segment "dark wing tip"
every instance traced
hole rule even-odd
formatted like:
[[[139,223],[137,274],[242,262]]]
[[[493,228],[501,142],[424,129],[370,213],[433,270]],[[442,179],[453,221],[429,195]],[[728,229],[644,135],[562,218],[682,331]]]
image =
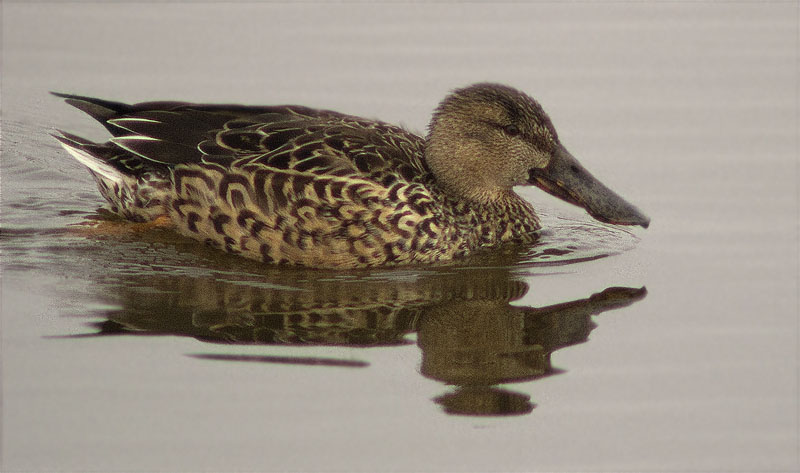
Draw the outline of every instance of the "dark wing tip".
[[[88,145],[95,144],[90,141],[73,134],[63,131],[64,130],[55,129],[54,132],[49,133],[51,136],[60,142],[70,145]]]
[[[79,95],[50,91],[52,95],[65,99],[65,102],[86,113],[102,123],[116,116],[132,112],[135,109],[130,105],[124,103],[111,101]]]

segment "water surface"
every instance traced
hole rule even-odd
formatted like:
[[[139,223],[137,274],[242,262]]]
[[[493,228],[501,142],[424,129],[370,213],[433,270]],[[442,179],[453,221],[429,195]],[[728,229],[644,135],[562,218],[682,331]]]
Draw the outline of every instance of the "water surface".
[[[790,3],[678,3],[654,4],[415,5],[161,4],[4,4],[1,187],[3,471],[36,471],[575,471],[797,471],[798,461],[797,6]],[[160,230],[139,230],[105,219],[92,178],[47,135],[54,127],[101,140],[104,130],[46,92],[56,90],[131,102],[160,99],[253,103],[299,103],[384,119],[424,131],[430,112],[449,89],[485,79],[508,83],[537,96],[553,119],[563,142],[590,171],[653,217],[648,231],[607,226],[535,189],[519,189],[540,210],[546,230],[536,246],[502,250],[448,266],[332,272],[265,267]]]

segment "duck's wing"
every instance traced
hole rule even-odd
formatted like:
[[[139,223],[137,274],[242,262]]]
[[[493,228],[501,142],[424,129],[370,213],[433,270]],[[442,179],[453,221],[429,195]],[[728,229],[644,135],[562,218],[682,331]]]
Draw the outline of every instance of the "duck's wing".
[[[211,163],[228,167],[246,164],[258,164],[268,167],[337,175],[360,174],[387,185],[396,180],[417,182],[430,180],[430,173],[423,159],[424,139],[399,127],[334,112],[293,105],[275,106],[209,105],[176,102],[149,102],[132,105],[75,95],[55,94],[101,122],[113,136],[110,143],[146,161],[171,167],[182,164]]]
[[[257,164],[283,170],[293,170],[321,175],[357,175],[369,178],[388,187],[396,181],[415,182],[427,182],[432,177],[423,157],[424,142],[421,138],[401,128],[383,123],[343,116],[331,118],[305,118],[254,124],[238,128],[221,130],[212,138],[201,143],[198,148],[205,154],[204,162],[215,162],[235,156],[234,166]]]

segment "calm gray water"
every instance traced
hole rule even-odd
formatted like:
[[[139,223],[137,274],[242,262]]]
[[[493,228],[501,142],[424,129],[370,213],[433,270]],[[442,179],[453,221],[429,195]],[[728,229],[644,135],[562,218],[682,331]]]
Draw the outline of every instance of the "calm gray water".
[[[3,4],[2,79],[2,471],[798,471],[798,451],[798,8],[796,3],[545,3],[529,5],[201,4]],[[100,140],[105,130],[46,92],[56,90],[131,102],[159,99],[263,104],[298,103],[374,117],[424,131],[431,111],[449,89],[485,79],[507,83],[536,96],[550,114],[566,147],[603,181],[646,211],[654,221],[648,230],[609,227],[533,188],[519,191],[541,210],[546,230],[539,245],[505,251],[451,267],[335,272],[278,269],[235,258],[160,230],[134,231],[105,222],[103,232],[93,231],[102,201],[89,174],[47,135],[55,127]]]

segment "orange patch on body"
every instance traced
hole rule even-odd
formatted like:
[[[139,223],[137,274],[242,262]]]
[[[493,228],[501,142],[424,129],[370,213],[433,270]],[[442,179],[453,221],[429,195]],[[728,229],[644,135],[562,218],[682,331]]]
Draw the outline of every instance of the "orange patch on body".
[[[165,229],[174,227],[173,223],[170,217],[166,215],[162,215],[151,221],[139,223],[125,220],[97,220],[85,221],[70,227],[66,230],[71,233],[89,237],[108,236],[120,236],[128,234],[144,232],[155,229]]]

